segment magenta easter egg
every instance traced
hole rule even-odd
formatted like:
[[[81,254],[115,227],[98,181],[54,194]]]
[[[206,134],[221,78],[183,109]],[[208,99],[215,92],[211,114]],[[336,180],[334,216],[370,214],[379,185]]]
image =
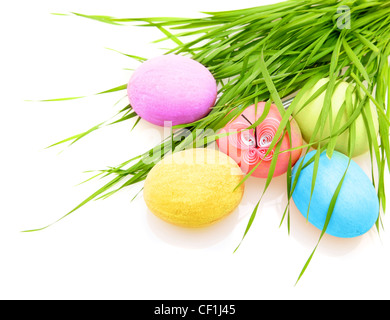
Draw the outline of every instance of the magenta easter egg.
[[[227,154],[236,161],[244,173],[248,173],[258,165],[252,176],[263,178],[267,178],[270,169],[271,161],[274,155],[275,147],[266,155],[270,145],[280,124],[282,118],[276,106],[272,104],[266,117],[255,129],[245,130],[260,118],[264,110],[265,102],[259,102],[256,109],[254,104],[246,108],[243,113],[228,123],[219,133],[229,132],[233,132],[217,140],[218,148],[223,152]],[[287,133],[277,141],[282,140],[273,177],[275,177],[287,172],[290,154],[293,166],[297,162],[301,154],[301,148],[288,152],[280,152],[282,151],[298,147],[302,145],[302,136],[299,128],[296,122],[291,117],[290,121],[291,129],[291,143]]]
[[[160,126],[167,126],[190,123],[200,119],[207,115],[211,110],[215,103],[217,95],[217,86],[216,81],[213,76],[207,68],[198,62],[190,58],[178,55],[170,54],[153,58],[146,61],[134,72],[129,82],[127,90],[130,104],[135,112],[142,118],[147,121]]]

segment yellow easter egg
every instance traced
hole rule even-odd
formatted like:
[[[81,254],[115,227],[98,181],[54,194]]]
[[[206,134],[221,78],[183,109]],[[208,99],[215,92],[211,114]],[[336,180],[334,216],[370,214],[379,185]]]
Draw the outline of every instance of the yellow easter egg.
[[[155,165],[146,178],[143,192],[143,196],[147,206],[153,214],[169,223],[184,227],[204,227],[222,219],[235,210],[241,201],[244,190],[244,183],[237,188],[243,177],[242,171],[234,160],[222,152],[207,148],[198,148],[180,151],[167,156]]]

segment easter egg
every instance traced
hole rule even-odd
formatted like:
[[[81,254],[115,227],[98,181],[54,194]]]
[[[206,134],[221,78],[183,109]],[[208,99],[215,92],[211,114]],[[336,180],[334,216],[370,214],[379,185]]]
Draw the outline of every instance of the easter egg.
[[[372,228],[377,220],[379,213],[379,203],[377,195],[372,183],[369,178],[356,162],[351,161],[339,193],[326,232],[331,235],[343,238],[350,238],[362,235]],[[310,204],[310,210],[308,216],[308,221],[316,227],[322,230],[324,226],[327,213],[333,195],[347,168],[349,158],[340,152],[334,151],[333,156],[329,159],[324,150],[319,157],[319,163],[314,190]],[[307,218],[307,213],[310,199],[314,162],[312,162],[302,169],[299,174],[298,180],[292,195],[294,202],[299,211]],[[296,164],[292,172],[292,181],[294,181],[299,165],[303,160],[303,156]],[[315,150],[308,153],[304,160],[304,165],[314,156],[317,151]]]
[[[153,58],[146,61],[134,72],[129,81],[127,90],[130,103],[133,109],[139,116],[147,121],[160,126],[167,126],[190,123],[200,119],[208,114],[216,101],[217,91],[217,87],[216,82],[213,76],[207,68],[198,62],[190,58],[183,56],[170,54]]]
[[[266,154],[278,128],[282,118],[276,106],[272,104],[268,114],[264,120],[254,129],[245,130],[261,117],[264,110],[265,102],[259,102],[256,109],[255,104],[246,108],[242,113],[227,124],[219,133],[236,132],[235,134],[231,133],[218,139],[217,142],[219,150],[227,154],[236,161],[244,173],[249,173],[256,165],[257,167],[252,174],[254,177],[267,178],[274,153],[275,147],[266,155]],[[293,166],[302,154],[300,148],[290,152],[281,152],[288,149],[298,147],[302,145],[302,138],[300,130],[296,122],[291,117],[290,121],[291,129],[291,143],[287,132],[283,137],[279,137],[278,143],[282,139],[274,173],[274,177],[281,175],[287,171],[290,155]]]
[[[144,184],[143,196],[147,206],[156,216],[172,224],[184,227],[204,227],[220,220],[235,210],[241,201],[244,190],[244,184],[238,185],[243,177],[242,172],[234,160],[217,150],[206,148],[197,148],[177,152],[165,157],[155,165],[149,173]]]
[[[296,108],[293,112],[294,119],[296,120],[301,130],[303,137],[306,142],[309,142],[313,134],[317,121],[319,118],[324,102],[326,90],[311,102],[304,107],[304,103],[320,88],[329,81],[329,78],[322,78],[314,86],[303,95],[299,103],[300,107]],[[369,143],[365,124],[362,114],[355,121],[355,145],[352,157],[363,154],[369,150]],[[337,113],[346,99],[346,94],[349,84],[348,82],[341,81],[335,88],[331,99],[332,111],[332,123],[335,123]],[[345,130],[342,134],[338,136],[336,141],[335,150],[343,153],[347,155],[348,153],[349,130]],[[328,137],[331,133],[329,117],[325,125],[324,130],[321,136],[319,134],[314,138],[317,140]],[[375,129],[378,131],[378,120],[375,106],[370,99],[369,103]],[[340,128],[348,121],[349,117],[348,112],[345,107],[339,127]],[[352,102],[355,103],[355,94],[352,97]]]

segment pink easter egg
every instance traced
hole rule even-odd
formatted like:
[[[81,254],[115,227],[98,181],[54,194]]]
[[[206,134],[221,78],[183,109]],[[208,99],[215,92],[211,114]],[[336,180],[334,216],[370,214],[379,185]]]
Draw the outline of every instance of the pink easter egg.
[[[211,110],[216,100],[217,94],[217,86],[216,81],[208,69],[200,63],[190,58],[183,56],[170,54],[156,57],[145,61],[133,74],[129,82],[127,90],[130,103],[133,109],[139,116],[147,121],[160,126],[167,126],[190,123],[200,119],[207,115]]]
[[[260,163],[252,174],[252,176],[263,178],[267,178],[273,156],[275,151],[275,147],[266,155],[270,145],[280,124],[282,118],[276,106],[272,104],[269,112],[265,119],[254,129],[245,130],[260,118],[264,110],[265,102],[258,102],[256,111],[255,105],[248,106],[239,116],[228,123],[219,133],[230,132],[235,132],[228,135],[217,140],[217,143],[220,150],[228,155],[236,161],[244,173],[249,173],[260,161]],[[283,137],[279,138],[278,142],[282,139],[280,148],[280,152],[288,149],[297,147],[302,145],[302,137],[301,132],[295,120],[290,118],[291,130],[291,143],[287,132]],[[289,158],[291,153],[292,166],[297,162],[301,154],[301,148],[294,151],[279,153],[275,169],[273,176],[276,177],[286,172],[288,168]]]

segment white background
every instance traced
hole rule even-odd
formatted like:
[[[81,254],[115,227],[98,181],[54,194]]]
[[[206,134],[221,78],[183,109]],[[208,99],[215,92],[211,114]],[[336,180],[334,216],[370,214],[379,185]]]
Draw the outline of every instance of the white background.
[[[278,227],[285,204],[285,176],[275,179],[266,195],[253,225],[239,250],[232,254],[243,234],[250,214],[262,191],[265,181],[254,178],[248,181],[243,201],[238,210],[217,225],[201,230],[186,230],[171,226],[153,216],[147,209],[141,195],[130,203],[140,186],[125,189],[110,198],[93,202],[43,231],[26,233],[20,231],[44,226],[58,219],[102,185],[98,179],[76,187],[76,185],[90,176],[82,172],[116,165],[156,145],[160,139],[161,129],[143,122],[130,133],[131,121],[95,132],[69,148],[64,145],[53,149],[44,149],[50,144],[84,130],[115,115],[114,103],[124,94],[101,95],[78,100],[59,102],[27,102],[23,100],[45,99],[92,94],[127,82],[132,72],[125,68],[136,68],[136,61],[104,48],[109,48],[149,58],[164,52],[161,48],[170,47],[170,43],[151,44],[163,34],[151,28],[115,26],[77,17],[64,17],[49,14],[75,12],[123,17],[162,16],[199,16],[201,11],[231,10],[262,4],[268,1],[181,1],[175,0],[113,1],[8,1],[2,5],[0,67],[0,135],[2,144],[0,162],[0,299],[386,299],[390,298],[390,241],[388,232],[377,233],[375,229],[356,239],[340,239],[328,236],[324,237],[305,274],[296,287],[295,281],[318,239],[319,231],[307,223],[292,205],[291,235],[287,234],[286,223]],[[368,156],[356,160],[368,171]]]

